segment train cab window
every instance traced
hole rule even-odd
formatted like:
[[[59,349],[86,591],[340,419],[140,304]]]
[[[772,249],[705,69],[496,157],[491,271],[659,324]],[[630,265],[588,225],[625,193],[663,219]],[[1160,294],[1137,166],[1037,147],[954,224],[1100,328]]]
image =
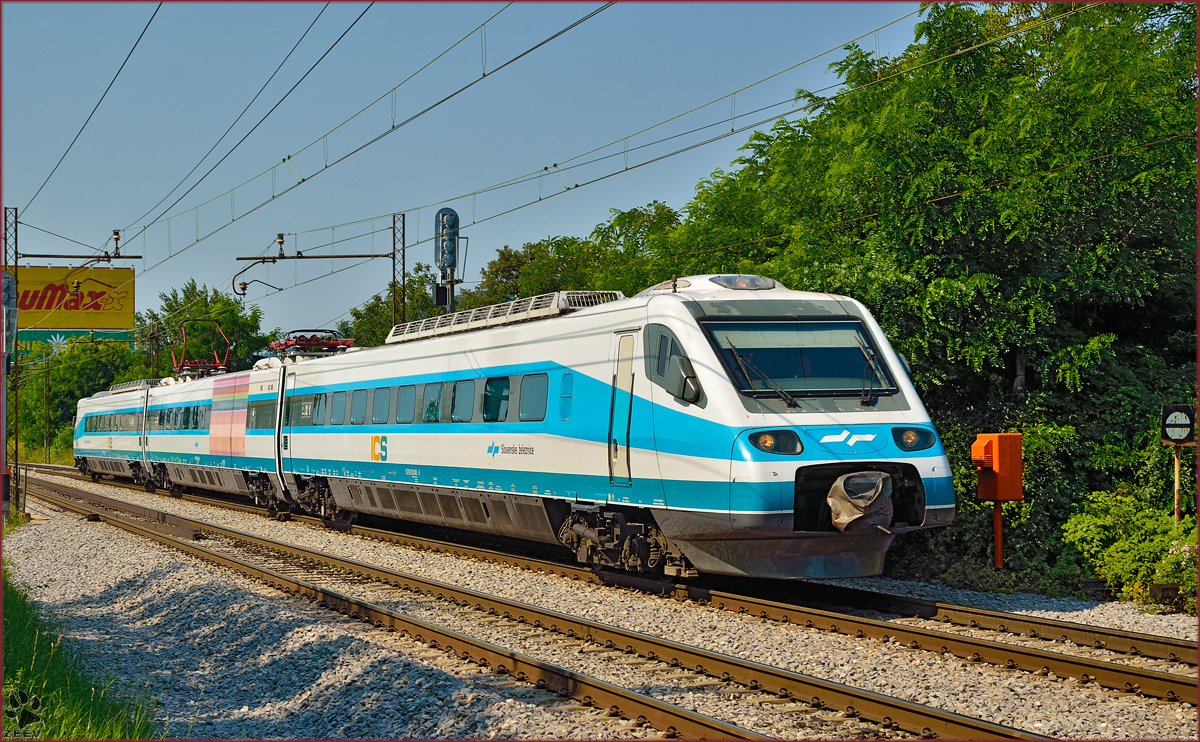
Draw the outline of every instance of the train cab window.
[[[357,390],[352,393],[350,423],[353,425],[360,425],[364,423],[366,419],[367,403],[367,390]]]
[[[372,424],[386,424],[389,420],[392,392],[392,388],[379,388],[374,391],[374,395],[372,407],[372,416],[371,420]]]
[[[687,359],[687,355],[673,332],[661,324],[648,324],[645,330],[645,346],[646,350],[645,359],[647,377],[660,386],[665,385],[671,359],[677,356]]]
[[[415,416],[416,388],[413,386],[404,386],[398,388],[398,395],[396,417],[395,419],[396,423],[412,423]]]
[[[332,394],[330,425],[341,425],[345,422],[346,402],[346,392],[337,392]]]
[[[325,419],[327,411],[327,395],[323,393],[314,395],[312,413],[312,425],[317,426],[321,426],[325,424]]]
[[[475,381],[459,381],[454,386],[451,415],[452,422],[468,422],[472,419],[474,412]]]
[[[483,420],[487,422],[506,421],[508,413],[510,385],[510,381],[508,377],[487,379],[484,386],[482,409]]]
[[[524,421],[542,421],[545,417],[547,402],[548,374],[538,374],[523,377],[521,381],[519,408],[519,420]]]
[[[441,414],[443,391],[443,384],[427,384],[424,390],[422,410],[422,421],[426,423],[436,423],[441,421]]]

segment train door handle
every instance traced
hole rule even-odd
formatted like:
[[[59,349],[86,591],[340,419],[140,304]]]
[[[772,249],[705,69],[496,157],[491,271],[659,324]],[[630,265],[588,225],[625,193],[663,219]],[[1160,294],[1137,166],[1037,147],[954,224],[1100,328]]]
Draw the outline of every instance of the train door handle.
[[[613,439],[612,444],[612,457],[614,461],[618,459],[619,451],[619,445],[617,439]]]

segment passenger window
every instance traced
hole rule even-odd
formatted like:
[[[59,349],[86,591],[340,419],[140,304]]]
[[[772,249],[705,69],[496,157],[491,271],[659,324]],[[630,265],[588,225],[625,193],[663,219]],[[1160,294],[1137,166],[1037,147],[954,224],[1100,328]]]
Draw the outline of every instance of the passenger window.
[[[469,422],[473,416],[474,394],[475,385],[473,381],[460,381],[455,384],[451,415],[453,422]]]
[[[327,408],[326,400],[327,394],[316,394],[313,402],[312,421],[312,425],[317,426],[325,425],[325,419]]]
[[[425,386],[423,405],[423,422],[430,423],[440,422],[441,416],[441,406],[443,391],[443,384],[429,384]]]
[[[483,420],[487,422],[505,421],[507,417],[509,402],[510,381],[509,377],[486,379],[483,400],[483,407],[482,412]]]
[[[524,377],[521,382],[521,393],[519,407],[519,420],[524,421],[544,421],[547,402],[548,380],[547,374],[538,374]]]
[[[344,424],[346,407],[346,392],[337,392],[332,394],[330,425],[339,425]]]
[[[364,423],[366,418],[367,400],[367,390],[359,390],[352,393],[351,412],[350,423],[353,425],[360,425]]]
[[[399,388],[398,393],[396,420],[397,423],[409,423],[413,422],[415,412],[416,390],[414,386],[404,386]]]
[[[385,424],[388,422],[392,392],[391,388],[377,388],[374,393],[372,415],[372,424]]]

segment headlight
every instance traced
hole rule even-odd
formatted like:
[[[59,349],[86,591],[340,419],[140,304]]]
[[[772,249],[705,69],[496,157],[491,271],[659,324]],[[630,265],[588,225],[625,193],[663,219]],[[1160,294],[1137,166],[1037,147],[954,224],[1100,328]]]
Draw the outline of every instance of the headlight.
[[[799,438],[795,432],[787,430],[774,431],[754,432],[749,435],[749,439],[752,445],[765,452],[788,455],[802,454],[803,448]]]
[[[896,444],[902,451],[916,451],[931,448],[936,442],[936,437],[932,431],[924,428],[893,428],[892,433]]]

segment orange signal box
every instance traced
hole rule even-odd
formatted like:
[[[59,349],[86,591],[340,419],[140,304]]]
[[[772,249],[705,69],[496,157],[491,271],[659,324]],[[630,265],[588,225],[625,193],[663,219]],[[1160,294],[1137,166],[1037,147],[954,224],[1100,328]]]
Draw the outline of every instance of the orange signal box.
[[[985,501],[1018,501],[1023,499],[1023,465],[1021,439],[1021,433],[990,433],[979,434],[971,449],[971,457],[978,474],[978,499]]]

